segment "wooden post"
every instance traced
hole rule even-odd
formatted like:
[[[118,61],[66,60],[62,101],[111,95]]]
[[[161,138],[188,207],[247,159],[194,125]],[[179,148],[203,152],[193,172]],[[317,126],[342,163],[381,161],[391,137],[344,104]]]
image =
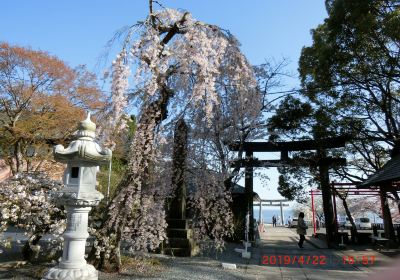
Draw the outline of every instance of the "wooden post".
[[[246,207],[248,208],[249,214],[249,239],[250,241],[254,241],[254,223],[253,202],[253,167],[247,165],[245,168],[245,187]],[[253,152],[251,151],[246,151],[246,158],[249,159],[253,157]]]
[[[315,215],[314,200],[314,193],[312,189],[311,191],[311,195],[312,209],[313,225],[314,232],[314,236],[316,236],[316,226]]]
[[[337,236],[338,232],[338,225],[337,212],[336,199],[334,187],[334,184],[333,183],[331,184],[333,192],[332,193],[333,198],[334,214],[334,219],[335,233]]]
[[[385,238],[389,239],[389,246],[393,246],[396,242],[394,228],[391,215],[390,210],[387,199],[386,190],[386,186],[380,186],[379,190],[380,190],[381,205],[382,209],[384,228],[385,234]]]

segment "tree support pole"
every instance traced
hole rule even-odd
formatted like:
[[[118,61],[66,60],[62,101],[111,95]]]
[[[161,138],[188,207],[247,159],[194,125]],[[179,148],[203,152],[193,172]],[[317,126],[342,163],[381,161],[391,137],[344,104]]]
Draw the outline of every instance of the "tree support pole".
[[[254,226],[253,195],[253,167],[249,166],[248,165],[245,169],[245,193],[247,210],[249,211],[249,239],[250,241],[254,241]],[[253,157],[253,152],[249,151],[246,151],[246,158],[250,158]]]
[[[314,236],[316,236],[316,226],[315,215],[314,200],[314,192],[315,191],[311,190],[311,196],[312,208],[312,212],[313,224]]]
[[[334,218],[335,232],[337,235],[338,231],[338,225],[337,212],[336,199],[334,185],[332,182],[332,190],[333,190],[332,194],[333,198],[334,214]]]

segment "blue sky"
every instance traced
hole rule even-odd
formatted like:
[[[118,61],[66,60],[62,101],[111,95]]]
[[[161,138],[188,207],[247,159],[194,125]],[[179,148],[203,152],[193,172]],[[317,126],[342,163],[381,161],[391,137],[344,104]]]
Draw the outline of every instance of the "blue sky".
[[[115,0],[111,1],[99,0],[80,1],[76,0],[60,0],[56,1],[44,0],[29,1],[15,0],[2,0],[1,5],[0,30],[0,41],[26,46],[47,51],[51,54],[59,57],[73,67],[85,63],[91,71],[102,72],[96,67],[99,57],[102,53],[107,42],[117,29],[145,18],[148,12],[148,0]],[[310,30],[322,22],[327,15],[323,0],[201,0],[159,0],[164,6],[172,8],[179,8],[190,11],[196,19],[218,25],[234,34],[242,44],[242,50],[253,65],[262,63],[267,59],[279,60],[284,57],[290,61],[287,70],[297,76],[297,63],[302,47],[311,44]],[[264,198],[279,198],[276,188],[277,173],[273,170],[268,170],[271,180],[266,187],[262,187],[260,182],[256,179],[255,190]],[[299,84],[296,77],[285,81],[288,87],[293,87]]]

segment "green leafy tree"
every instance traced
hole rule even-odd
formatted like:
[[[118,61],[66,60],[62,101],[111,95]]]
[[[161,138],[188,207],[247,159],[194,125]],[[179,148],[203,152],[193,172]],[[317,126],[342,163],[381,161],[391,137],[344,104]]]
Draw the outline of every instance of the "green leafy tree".
[[[353,181],[361,180],[382,166],[389,157],[389,151],[396,146],[399,138],[399,114],[400,50],[400,10],[398,1],[358,0],[351,1],[335,0],[327,0],[326,4],[328,15],[323,24],[312,30],[313,44],[303,48],[299,63],[299,70],[301,81],[301,89],[298,96],[289,96],[279,105],[276,115],[271,118],[269,124],[275,138],[311,138],[318,139],[345,134],[350,135],[352,139],[344,149],[331,151],[331,155],[342,155],[348,159],[348,166],[335,169],[335,174],[341,178]],[[281,184],[283,190],[291,189],[288,185]],[[282,182],[290,181],[289,175]]]
[[[111,171],[108,166],[102,166],[98,177],[99,185],[99,190],[104,194],[107,199],[102,202],[108,203],[108,199],[114,195],[117,186],[126,170],[128,159],[127,143],[131,141],[136,129],[136,118],[132,114],[127,122],[127,130],[121,131],[113,136],[113,139],[116,143],[115,149],[113,155],[111,166]],[[100,212],[104,210],[102,207]]]

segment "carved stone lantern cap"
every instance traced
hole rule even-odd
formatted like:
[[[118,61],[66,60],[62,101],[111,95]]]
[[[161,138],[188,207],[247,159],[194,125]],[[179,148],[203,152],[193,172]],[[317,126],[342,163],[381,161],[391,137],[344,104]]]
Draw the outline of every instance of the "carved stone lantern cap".
[[[95,138],[96,124],[91,121],[90,116],[90,112],[87,113],[87,118],[79,123],[78,126],[78,130],[76,136],[78,138],[80,138],[85,137],[93,139]]]
[[[54,147],[54,156],[55,160],[64,163],[75,161],[83,162],[96,165],[103,165],[109,163],[111,159],[112,155],[112,151],[108,148],[102,149],[98,143],[94,141],[95,135],[96,125],[90,119],[90,113],[88,112],[87,118],[79,123],[78,128],[76,135],[76,140],[72,141],[66,149],[62,145],[58,145]]]

